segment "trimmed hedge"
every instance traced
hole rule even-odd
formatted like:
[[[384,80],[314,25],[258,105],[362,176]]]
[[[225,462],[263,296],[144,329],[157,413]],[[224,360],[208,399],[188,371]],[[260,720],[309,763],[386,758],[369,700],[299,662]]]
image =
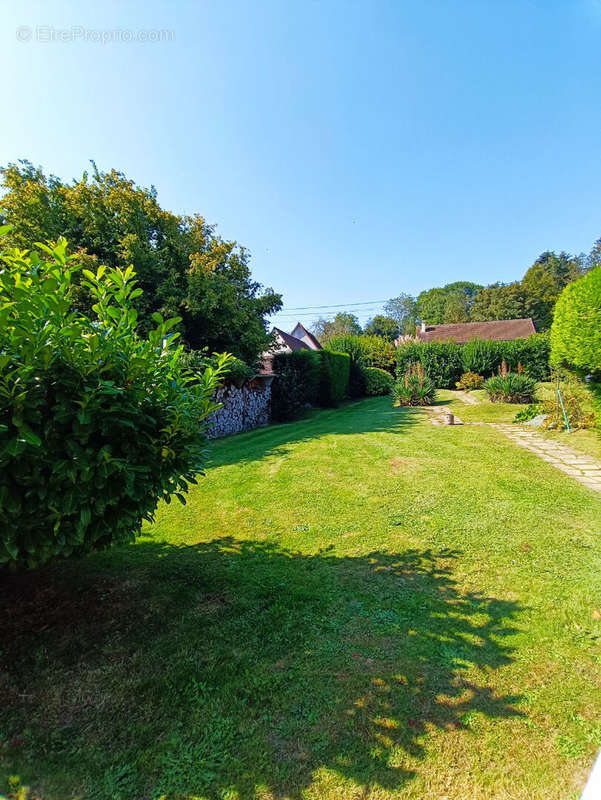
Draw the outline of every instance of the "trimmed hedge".
[[[581,377],[590,375],[589,389],[591,390],[597,425],[601,430],[601,266],[597,266],[583,277],[567,286],[557,300],[551,332],[551,361],[554,365],[567,368]]]
[[[461,358],[461,346],[453,342],[410,342],[398,348],[397,355],[397,375],[403,377],[413,364],[421,363],[425,372],[438,388],[454,388],[464,371]]]
[[[325,348],[331,351],[346,353],[351,357],[351,361],[361,364],[365,367],[375,367],[386,370],[394,375],[395,361],[395,349],[392,343],[379,336],[362,335],[358,336],[348,335],[340,335],[334,337],[325,344]]]
[[[316,403],[320,377],[320,360],[316,351],[302,350],[301,351],[278,353],[273,357],[272,366],[273,371],[277,376],[272,383],[271,404],[271,412],[274,420],[283,422],[295,419],[304,407],[308,404],[312,405]]]
[[[346,353],[340,353],[327,350],[317,351],[320,362],[320,374],[318,394],[318,404],[325,407],[336,407],[346,396],[349,384],[350,366],[350,356]]]
[[[484,341],[475,339],[462,345],[452,342],[410,342],[399,347],[397,352],[398,374],[403,375],[412,363],[420,362],[439,388],[454,388],[464,372],[472,372],[485,376],[491,376],[497,373],[504,359],[510,370],[517,371],[519,364],[528,376],[538,381],[547,380],[550,374],[549,361],[550,347],[548,334],[543,333],[533,335],[527,338],[510,341]]]
[[[601,381],[601,266],[598,266],[582,278],[566,286],[557,301],[554,312],[554,318],[551,330],[551,360],[554,365],[565,367],[581,375],[591,374],[596,382]]]
[[[335,407],[345,398],[349,387],[350,359],[349,354],[337,353],[324,350],[319,351],[301,350],[301,351],[278,353],[273,357],[272,368],[276,375],[272,387],[271,408],[272,418],[277,421],[289,421],[295,419],[306,405],[319,405],[325,407]]]
[[[371,367],[367,367],[364,371],[366,385],[365,392],[368,396],[373,396],[386,395],[390,393],[394,384],[394,380],[390,373],[379,368]]]

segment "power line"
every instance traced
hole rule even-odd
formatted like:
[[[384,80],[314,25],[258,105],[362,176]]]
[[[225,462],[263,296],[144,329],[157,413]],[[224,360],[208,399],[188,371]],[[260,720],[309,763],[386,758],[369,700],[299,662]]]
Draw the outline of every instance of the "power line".
[[[326,305],[302,307],[288,307],[284,310],[291,311],[295,311],[317,309],[344,308],[361,305],[379,305],[388,302],[388,298],[384,300],[355,302],[351,303],[346,303],[335,305],[330,304]]]

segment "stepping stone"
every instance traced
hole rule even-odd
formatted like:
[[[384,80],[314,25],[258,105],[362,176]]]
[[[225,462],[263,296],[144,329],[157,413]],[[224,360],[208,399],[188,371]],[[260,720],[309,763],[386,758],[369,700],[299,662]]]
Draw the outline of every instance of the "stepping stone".
[[[514,426],[496,423],[484,423],[503,434],[517,445],[527,450],[563,472],[583,485],[601,493],[601,463],[590,457],[572,450],[563,443],[558,444],[544,438],[535,431],[516,430]]]

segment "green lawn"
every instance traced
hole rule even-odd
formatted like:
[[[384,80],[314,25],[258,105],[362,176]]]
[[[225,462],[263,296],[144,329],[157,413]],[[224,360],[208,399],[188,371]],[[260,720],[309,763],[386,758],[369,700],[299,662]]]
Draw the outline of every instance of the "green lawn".
[[[19,775],[42,800],[196,798],[215,800],[381,800],[392,798],[467,800],[560,800],[577,797],[601,741],[601,498],[487,426],[434,427],[420,410],[393,409],[388,398],[374,398],[214,443],[212,466],[185,506],[165,505],[138,544],[4,581],[0,593],[3,638],[0,644],[0,773]]]

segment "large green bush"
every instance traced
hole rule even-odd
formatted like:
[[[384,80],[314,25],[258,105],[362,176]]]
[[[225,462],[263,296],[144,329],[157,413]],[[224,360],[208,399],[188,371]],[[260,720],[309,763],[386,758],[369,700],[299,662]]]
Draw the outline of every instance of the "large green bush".
[[[363,340],[368,337],[349,335],[339,335],[334,337],[326,343],[325,348],[331,351],[344,353],[348,354],[350,359],[349,370],[349,377],[348,394],[354,398],[363,397],[366,393],[366,380],[365,371],[367,350]]]
[[[543,333],[512,341],[484,341],[475,339],[462,345],[451,342],[410,342],[400,346],[397,351],[398,374],[403,375],[412,363],[422,363],[426,372],[440,388],[454,388],[464,372],[472,372],[485,376],[492,376],[498,371],[504,360],[511,370],[516,371],[521,367],[527,375],[538,381],[547,380],[550,374],[549,359],[550,352],[549,335]]]
[[[404,375],[399,375],[392,388],[392,396],[394,405],[401,406],[428,406],[433,404],[436,399],[436,388],[434,382],[424,371],[422,366],[418,363],[410,366]]]
[[[474,339],[461,346],[461,358],[463,370],[466,373],[470,372],[483,376],[489,376],[496,372],[502,359],[500,356],[500,342],[484,340]]]
[[[565,367],[581,375],[591,375],[596,383],[601,381],[601,266],[598,266],[582,278],[566,286],[556,303],[551,333],[551,360],[554,365]]]
[[[549,332],[534,334],[528,337],[505,342],[498,342],[499,348],[499,358],[494,370],[498,370],[504,360],[511,370],[518,371],[520,364],[525,374],[537,381],[547,381],[550,376],[550,343]]]
[[[413,364],[421,363],[426,373],[438,388],[454,388],[464,371],[461,359],[461,347],[453,342],[409,342],[399,347],[397,351],[397,360],[398,364],[397,375],[404,376]]]
[[[350,356],[346,353],[340,353],[327,350],[317,351],[320,362],[318,397],[319,406],[328,407],[337,407],[347,394],[349,384],[350,364]]]
[[[393,377],[385,370],[373,367],[368,367],[365,369],[366,389],[366,394],[370,396],[385,395],[390,394],[394,381]]]
[[[126,270],[98,268],[96,274],[84,269],[81,282],[93,297],[93,314],[86,316],[74,309],[75,260],[67,258],[65,239],[52,246],[39,245],[40,252],[7,251],[0,258],[0,563],[20,567],[35,567],[54,558],[80,554],[134,538],[144,520],[150,520],[161,497],[168,502],[174,493],[180,500],[206,462],[204,421],[216,407],[211,400],[227,361],[226,355],[200,375],[193,375],[183,366],[182,353],[170,332],[177,319],[164,322],[158,314],[152,315],[155,324],[146,341],[136,334],[137,315],[131,304],[139,294],[131,267]]]
[[[366,367],[377,367],[388,371],[394,375],[395,363],[395,349],[393,344],[380,336],[372,335],[340,335],[331,338],[325,346],[328,350],[346,353],[351,357],[351,362],[359,363]]]
[[[276,421],[288,421],[296,418],[306,405],[317,405],[325,407],[336,407],[348,393],[351,360],[348,354],[336,353],[326,350],[314,351],[302,350],[300,351],[278,353],[273,357],[272,368],[276,375],[272,387],[271,414]]]
[[[587,377],[592,396],[598,426],[601,430],[601,266],[597,266],[582,278],[568,285],[563,291],[556,304],[551,332],[551,360],[554,365],[567,368],[581,377]]]
[[[493,376],[484,383],[484,387],[491,402],[533,404],[536,400],[536,382],[527,375],[514,373],[507,373]]]
[[[272,369],[276,376],[272,384],[271,405],[272,418],[277,421],[289,421],[297,417],[301,410],[308,404],[314,405],[317,401],[321,363],[318,352],[306,350],[278,353],[272,359]]]

